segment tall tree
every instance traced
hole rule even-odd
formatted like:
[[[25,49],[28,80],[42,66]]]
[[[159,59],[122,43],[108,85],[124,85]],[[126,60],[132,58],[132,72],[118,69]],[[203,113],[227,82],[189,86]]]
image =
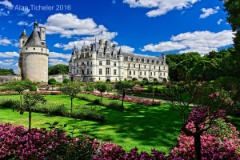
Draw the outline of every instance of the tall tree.
[[[73,100],[77,95],[77,94],[81,92],[81,88],[82,84],[80,83],[74,82],[70,82],[72,83],[66,83],[60,88],[60,92],[61,90],[62,92],[70,97],[71,105],[71,114],[73,110]]]
[[[106,91],[107,89],[107,83],[105,82],[98,82],[95,84],[95,88],[101,93],[101,103],[103,106],[102,99],[102,93]]]
[[[135,85],[134,84],[133,82],[123,81],[124,82],[120,81],[116,83],[115,82],[115,87],[118,91],[122,92],[122,113],[124,110],[124,98],[126,94],[126,90],[131,88]]]
[[[46,101],[44,97],[40,94],[36,92],[34,94],[28,93],[24,95],[24,102],[20,112],[20,114],[23,114],[26,109],[29,113],[29,130],[31,129],[32,115],[32,111],[33,107],[35,107],[38,103],[42,102],[40,103],[45,103]]]
[[[232,27],[232,29],[235,33],[236,31],[236,37],[234,39],[234,46],[237,52],[239,53],[240,51],[240,0],[222,0],[224,1],[225,11],[227,11],[228,12],[227,19],[229,23]]]

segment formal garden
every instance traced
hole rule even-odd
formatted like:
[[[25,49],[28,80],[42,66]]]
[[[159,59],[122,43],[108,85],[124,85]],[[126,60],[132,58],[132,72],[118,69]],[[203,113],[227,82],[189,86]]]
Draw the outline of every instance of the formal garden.
[[[203,82],[186,80],[185,82],[151,83],[146,82],[128,81],[113,83],[102,82],[94,83],[73,82],[57,83],[50,79],[48,86],[34,83],[28,80],[11,82],[1,86],[0,119],[1,123],[0,127],[1,139],[0,157],[7,159],[46,159],[69,159],[74,154],[76,159],[127,159],[133,157],[139,159],[191,159],[198,156],[204,159],[239,159],[240,154],[239,137],[239,92],[239,79],[227,77],[208,82]],[[147,92],[149,98],[142,98]],[[137,95],[141,97],[132,96],[130,95]],[[159,99],[165,99],[165,101]]]

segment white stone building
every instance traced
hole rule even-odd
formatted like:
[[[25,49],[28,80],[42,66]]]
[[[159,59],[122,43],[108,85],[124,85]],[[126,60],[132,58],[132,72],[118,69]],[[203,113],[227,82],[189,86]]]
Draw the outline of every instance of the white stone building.
[[[38,27],[38,23],[36,21],[34,24],[34,28],[30,36],[29,37],[27,36],[25,28],[19,38],[20,40],[19,44],[20,48],[19,61],[18,60],[19,68],[19,74],[22,78],[23,79],[28,79],[35,82],[41,82],[45,83],[48,82],[48,62],[49,50],[46,44],[46,29],[43,27]]]
[[[162,55],[161,57],[151,56],[146,56],[138,54],[128,53],[123,52],[120,47],[118,50],[115,44],[111,45],[109,41],[99,40],[99,43],[95,42],[89,46],[84,45],[80,50],[74,47],[71,58],[69,62],[69,71],[70,77],[72,81],[108,81],[115,82],[113,81],[134,80],[140,80],[146,79],[151,82],[156,81],[162,82],[165,77],[167,80],[168,74],[168,66],[166,63],[166,56]]]

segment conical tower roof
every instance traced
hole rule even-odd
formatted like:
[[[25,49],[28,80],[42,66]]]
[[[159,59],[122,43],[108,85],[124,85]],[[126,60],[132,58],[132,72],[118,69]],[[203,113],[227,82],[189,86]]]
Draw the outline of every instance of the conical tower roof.
[[[26,34],[25,26],[24,29],[22,33],[19,37],[20,38],[24,38],[29,36]]]

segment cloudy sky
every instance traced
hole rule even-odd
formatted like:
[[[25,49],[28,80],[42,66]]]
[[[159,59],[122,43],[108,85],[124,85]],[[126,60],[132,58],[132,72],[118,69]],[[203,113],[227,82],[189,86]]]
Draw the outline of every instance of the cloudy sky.
[[[126,52],[159,56],[163,53],[175,53],[198,52],[203,55],[213,50],[216,51],[231,46],[233,36],[230,25],[226,21],[226,14],[223,10],[223,3],[219,0],[78,0],[54,0],[48,1],[36,0],[32,1],[6,0],[0,0],[0,68],[13,68],[17,71],[19,37],[25,25],[27,33],[30,36],[33,26],[31,26],[36,19],[39,24],[46,27],[47,31],[47,44],[50,50],[49,65],[62,64],[67,64],[74,45],[80,48],[84,44],[90,44],[96,39],[107,39],[121,47]]]

